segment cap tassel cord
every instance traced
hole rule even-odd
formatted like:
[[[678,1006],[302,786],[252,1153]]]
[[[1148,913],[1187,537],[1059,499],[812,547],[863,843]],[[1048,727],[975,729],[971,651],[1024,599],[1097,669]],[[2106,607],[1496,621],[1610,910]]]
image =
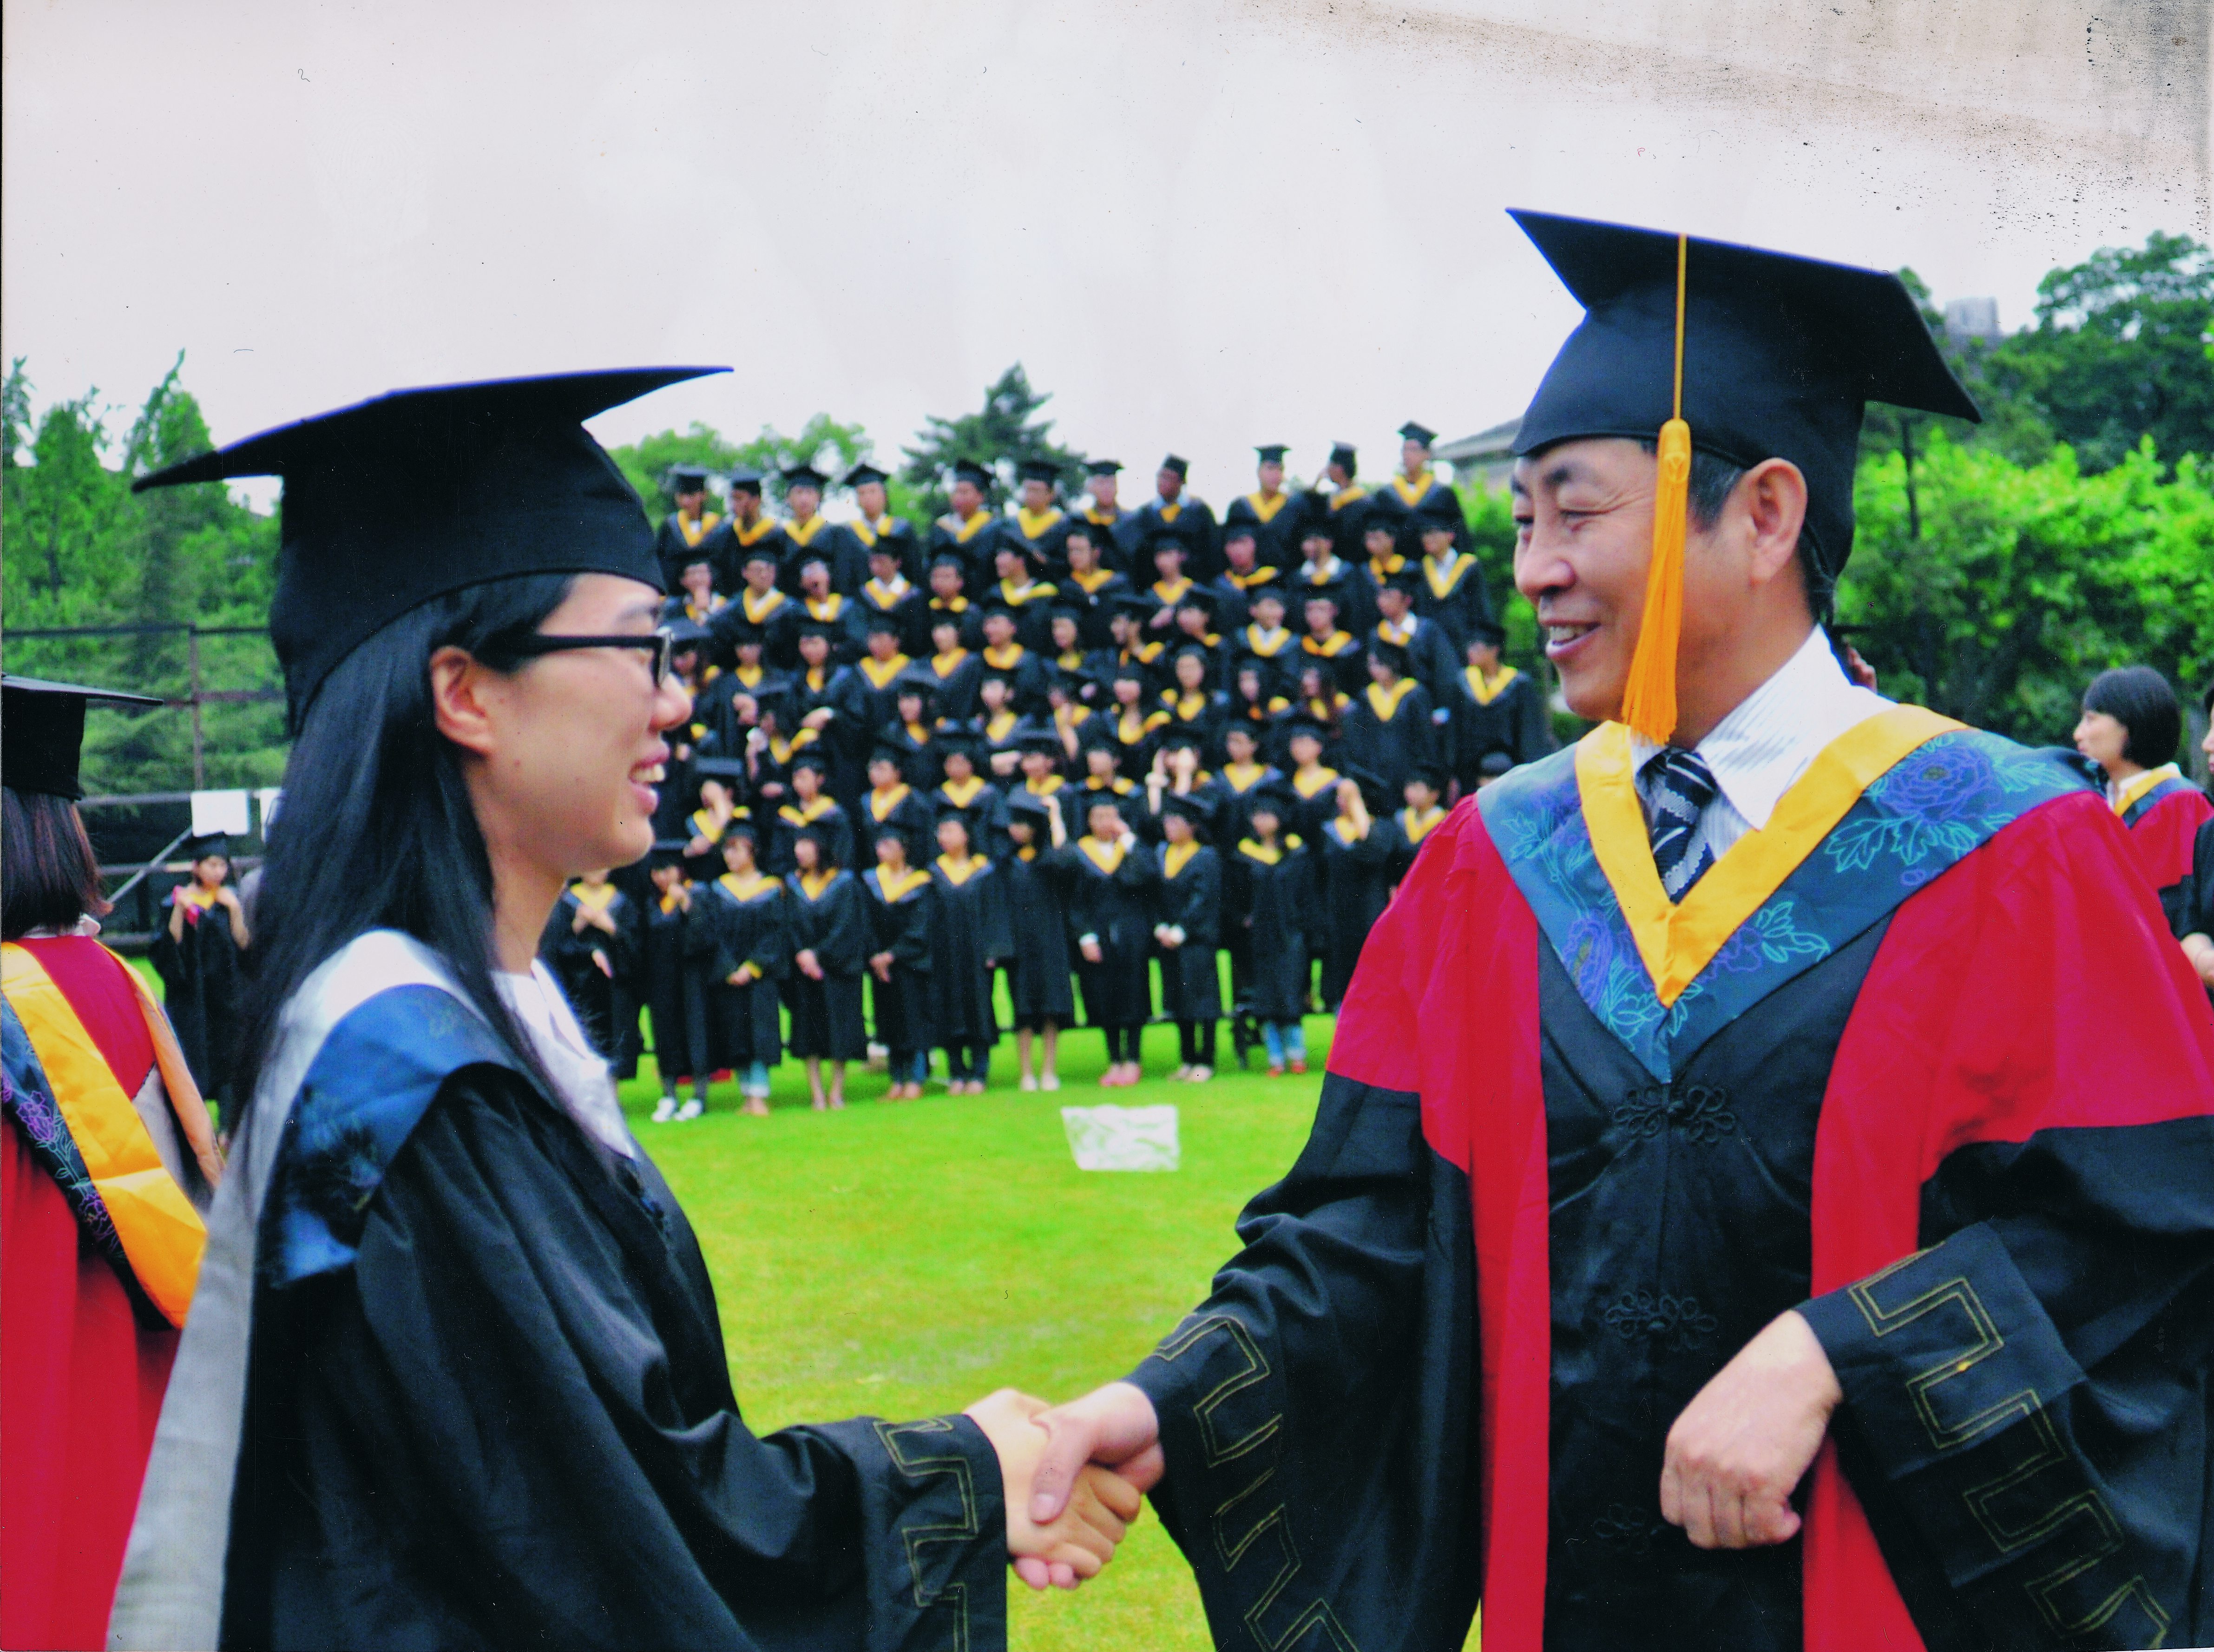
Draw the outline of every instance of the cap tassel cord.
[[[1657,744],[1667,744],[1678,722],[1676,671],[1683,613],[1685,554],[1688,523],[1688,486],[1691,453],[1691,432],[1681,415],[1687,236],[1679,234],[1673,415],[1659,432],[1653,538],[1642,621],[1624,688],[1620,719],[1636,733]]]

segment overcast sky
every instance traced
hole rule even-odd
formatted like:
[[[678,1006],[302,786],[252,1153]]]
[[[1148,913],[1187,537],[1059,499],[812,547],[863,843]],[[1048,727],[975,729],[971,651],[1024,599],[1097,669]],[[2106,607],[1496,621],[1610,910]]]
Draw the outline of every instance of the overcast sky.
[[[1250,486],[1251,443],[1286,440],[1303,475],[1334,437],[1358,441],[1368,471],[1388,469],[1405,418],[1460,436],[1517,413],[1578,312],[1501,210],[1510,204],[1625,219],[1923,273],[1940,297],[1993,294],[2008,327],[2021,324],[2046,270],[2158,228],[2208,235],[2208,6],[2141,5],[2122,34],[2058,3],[1691,0],[1673,9],[1597,0],[1564,34],[1538,0],[1449,0],[1414,9],[1352,0],[810,0],[810,4],[314,3],[309,0],[9,0],[0,100],[0,333],[45,401],[97,388],[119,404],[139,400],[178,352],[219,442],[400,385],[602,365],[728,363],[732,376],[663,392],[595,422],[610,443],[698,419],[737,436],[825,412],[864,423],[890,459],[927,414],[964,412],[1009,362],[1024,362],[1067,443],[1126,460],[1133,503],[1165,449],[1191,456],[1194,487],[1218,503]]]

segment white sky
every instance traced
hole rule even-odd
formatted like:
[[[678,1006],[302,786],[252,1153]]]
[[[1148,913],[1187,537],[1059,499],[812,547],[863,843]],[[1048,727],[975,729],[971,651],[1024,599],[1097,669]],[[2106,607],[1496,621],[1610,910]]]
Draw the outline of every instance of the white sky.
[[[1389,469],[1404,418],[1460,436],[1517,413],[1577,312],[1501,210],[1509,204],[1627,219],[1923,273],[1940,297],[1996,294],[2005,326],[2021,324],[2046,270],[2158,228],[2208,236],[2208,7],[2144,5],[2125,36],[2049,1],[1688,0],[1674,8],[1592,0],[1565,34],[1539,0],[813,0],[808,4],[9,0],[0,95],[0,348],[28,358],[40,402],[97,387],[119,404],[140,399],[178,352],[219,442],[399,385],[591,366],[726,362],[734,376],[664,391],[594,423],[609,443],[699,419],[737,437],[825,411],[865,424],[889,460],[928,413],[963,413],[1013,359],[1049,390],[1062,439],[1128,462],[1125,500],[1142,499],[1164,450],[1191,457],[1194,488],[1219,505],[1250,486],[1251,443],[1287,440],[1304,475],[1334,437],[1359,442],[1368,473]]]

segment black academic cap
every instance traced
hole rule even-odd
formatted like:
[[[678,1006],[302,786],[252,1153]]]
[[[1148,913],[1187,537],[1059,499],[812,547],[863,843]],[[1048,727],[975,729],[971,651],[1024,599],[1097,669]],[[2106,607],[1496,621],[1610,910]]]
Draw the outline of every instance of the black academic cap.
[[[945,723],[935,731],[933,738],[941,756],[957,753],[968,756],[973,763],[977,757],[980,737],[973,729],[963,723]]]
[[[974,798],[969,805],[961,805],[946,797],[938,796],[933,798],[936,822],[942,823],[948,819],[960,819],[965,825],[969,823],[969,811],[976,805]]]
[[[1249,611],[1264,599],[1274,602],[1281,608],[1287,603],[1285,585],[1281,581],[1270,580],[1257,584],[1243,595]]]
[[[1496,646],[1503,645],[1506,634],[1504,628],[1493,620],[1477,620],[1469,626],[1469,635],[1471,642],[1480,642]]]
[[[1515,766],[1512,756],[1505,751],[1495,750],[1487,754],[1480,762],[1478,767],[1479,774],[1484,777],[1495,778],[1509,772]]]
[[[1294,806],[1294,793],[1279,777],[1264,780],[1243,795],[1239,801],[1244,813],[1249,819],[1253,813],[1265,811],[1277,816],[1280,822],[1289,818]]]
[[[1344,605],[1343,584],[1337,579],[1318,583],[1301,581],[1295,585],[1303,609],[1306,604],[1319,601],[1327,601],[1342,611]]]
[[[797,634],[801,638],[817,637],[834,642],[841,639],[844,633],[844,627],[835,622],[822,621],[809,615],[799,626]]]
[[[664,627],[670,633],[672,654],[696,652],[711,640],[713,633],[707,627],[688,616],[680,616]]]
[[[883,483],[890,480],[889,474],[865,461],[854,465],[840,479],[842,486],[853,488],[869,483]]]
[[[685,860],[689,840],[686,839],[657,840],[652,844],[648,862],[650,868],[673,866],[682,866]]]
[[[932,557],[931,565],[933,568],[941,566],[949,566],[966,576],[969,566],[961,550],[950,547],[941,547]]]
[[[773,566],[781,566],[779,552],[768,540],[765,539],[744,549],[741,560],[741,568],[756,562],[764,562]]]
[[[1445,788],[1446,778],[1446,772],[1442,766],[1432,762],[1417,762],[1411,768],[1408,776],[1410,780],[1420,781],[1434,792],[1442,792]]]
[[[688,463],[671,466],[667,473],[667,483],[672,493],[678,493],[701,492],[705,489],[707,474],[704,467]]]
[[[896,615],[881,609],[872,609],[867,613],[865,621],[865,633],[885,633],[896,636],[903,633],[902,621]]]
[[[84,796],[78,774],[86,708],[93,701],[150,707],[164,703],[158,698],[9,675],[0,680],[0,746],[5,750],[5,786],[16,792],[57,796],[74,801]]]
[[[1226,523],[1223,529],[1223,543],[1226,546],[1232,540],[1240,538],[1257,540],[1257,528],[1251,520],[1242,519]]]
[[[1287,740],[1305,733],[1327,743],[1330,731],[1323,721],[1306,713],[1301,711],[1288,719],[1284,726],[1284,735]]]
[[[921,665],[911,665],[893,679],[899,694],[913,694],[922,695],[927,701],[936,695],[939,685],[933,673]]]
[[[1260,460],[1265,462],[1281,463],[1288,450],[1288,444],[1272,444],[1257,446],[1256,451]]]
[[[1018,735],[1017,743],[1019,750],[1025,754],[1035,753],[1058,756],[1062,750],[1058,734],[1053,729],[1032,725],[1024,729]]]
[[[1172,453],[1166,456],[1162,462],[1160,468],[1174,472],[1180,479],[1188,477],[1189,462],[1183,458]]]
[[[993,483],[994,476],[991,469],[973,461],[963,460],[956,462],[952,468],[955,479],[969,480],[982,489],[988,489]]]
[[[1356,765],[1346,764],[1341,771],[1341,779],[1353,780],[1359,787],[1372,810],[1379,809],[1387,804],[1389,789],[1382,777],[1369,769]]]
[[[1417,422],[1410,421],[1400,427],[1398,433],[1404,441],[1411,441],[1418,443],[1427,450],[1434,444],[1436,432]]]
[[[718,845],[719,849],[725,847],[735,838],[742,836],[757,846],[761,836],[761,829],[749,816],[746,811],[741,810],[725,825]]]
[[[784,467],[779,473],[787,486],[802,486],[812,487],[819,492],[828,485],[829,479],[810,463],[798,463]]]
[[[1338,441],[1333,444],[1329,457],[1329,462],[1343,468],[1349,475],[1355,474],[1357,450],[1354,444]]]
[[[1167,792],[1161,798],[1163,813],[1177,815],[1196,825],[1211,824],[1214,813],[1214,799],[1202,794]]]
[[[1145,541],[1143,548],[1145,554],[1150,557],[1164,548],[1173,548],[1189,557],[1191,548],[1189,542],[1179,534],[1171,528],[1156,529]]]
[[[1833,578],[1845,565],[1853,539],[1852,479],[1865,403],[1872,400],[1976,421],[1980,413],[1944,363],[1912,297],[1895,274],[1693,237],[1686,245],[1683,412],[1695,448],[1744,468],[1776,456],[1794,462],[1807,480],[1807,529],[1820,566]],[[1521,421],[1513,450],[1520,456],[1571,438],[1612,436],[1652,443],[1673,412],[1678,237],[1658,230],[1518,211],[1511,214],[1587,313],[1554,359]]]
[[[1411,597],[1416,594],[1420,588],[1420,578],[1411,566],[1408,566],[1385,576],[1379,589],[1389,589],[1404,593]]]
[[[1096,476],[1105,476],[1116,474],[1124,468],[1120,461],[1110,459],[1094,459],[1086,462],[1086,469],[1088,475]]]
[[[759,470],[747,467],[739,467],[730,471],[726,479],[727,485],[731,490],[750,492],[758,495],[762,491],[763,475]]]
[[[908,754],[896,748],[880,743],[872,750],[867,760],[867,766],[872,766],[881,762],[903,768]]]
[[[1219,605],[1219,597],[1215,592],[1205,586],[1195,582],[1190,584],[1177,600],[1177,608],[1196,608],[1212,618]]]
[[[184,857],[188,862],[196,863],[211,856],[219,856],[228,859],[231,854],[229,835],[223,832],[211,832],[189,837],[184,846]]]
[[[828,755],[812,744],[794,753],[790,761],[789,768],[793,773],[802,768],[812,768],[819,774],[827,775],[831,767]]]
[[[1023,462],[1018,468],[1018,474],[1022,480],[1055,483],[1059,477],[1059,467],[1050,461],[1031,460]]]
[[[1051,811],[1046,798],[1023,787],[1018,787],[1009,794],[1004,803],[1007,814],[1035,817],[1041,822],[1049,818]]]
[[[1127,591],[1116,595],[1111,600],[1113,611],[1135,618],[1143,618],[1150,615],[1159,606],[1158,603],[1149,596],[1141,593]]]
[[[1173,727],[1165,731],[1161,744],[1164,750],[1177,749],[1202,750],[1203,742],[1196,731],[1188,727],[1178,728]]]
[[[1370,660],[1383,663],[1398,676],[1404,676],[1408,674],[1409,664],[1407,652],[1404,646],[1380,639],[1372,640],[1367,651]]]
[[[284,478],[279,562],[269,623],[297,726],[329,672],[377,630],[434,597],[496,579],[524,574],[609,572],[662,589],[652,532],[636,493],[581,421],[657,389],[723,369],[673,366],[407,389],[272,430],[138,480],[134,491],[266,474]]]

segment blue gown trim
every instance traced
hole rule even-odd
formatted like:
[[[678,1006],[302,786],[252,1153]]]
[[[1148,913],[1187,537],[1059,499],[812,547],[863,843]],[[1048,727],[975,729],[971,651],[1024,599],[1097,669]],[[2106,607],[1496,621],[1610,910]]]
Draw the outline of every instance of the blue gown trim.
[[[1584,1001],[1657,1080],[1666,1083],[1701,1044],[1784,984],[1884,919],[1908,897],[2025,813],[2065,794],[2093,789],[2077,771],[2058,757],[1978,730],[1960,730],[1928,741],[1872,783],[1825,840],[1730,938],[1672,1007],[1660,1005],[1613,890],[1599,866],[1581,812],[1573,747],[1513,771],[1477,795],[1487,831]]]
[[[449,1076],[464,1067],[488,1064],[520,1071],[515,1057],[470,1007],[446,990],[410,983],[381,991],[348,1013],[333,1026],[309,1066],[277,1149],[257,1248],[263,1282],[278,1288],[351,1267],[370,1203],[385,1174]]]
[[[2119,817],[2125,828],[2133,828],[2144,815],[2158,803],[2180,792],[2196,789],[2190,780],[2179,775],[2168,778],[2157,783],[2135,801]]]

